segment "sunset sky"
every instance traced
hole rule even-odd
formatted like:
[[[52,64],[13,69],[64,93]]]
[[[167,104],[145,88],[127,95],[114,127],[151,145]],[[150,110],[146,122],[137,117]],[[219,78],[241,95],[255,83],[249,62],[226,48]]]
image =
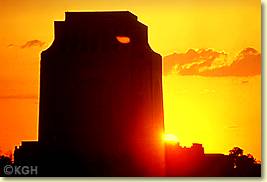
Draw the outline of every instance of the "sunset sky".
[[[260,70],[261,62],[261,6],[260,1],[250,0],[174,0],[156,1],[148,0],[144,1],[116,0],[108,1],[60,0],[56,1],[48,0],[44,1],[28,0],[23,1],[11,0],[0,0],[0,122],[0,150],[4,153],[11,150],[23,140],[36,140],[38,127],[38,98],[40,53],[51,45],[53,38],[53,21],[58,20],[64,20],[65,11],[80,11],[127,10],[138,16],[138,20],[149,27],[149,43],[153,50],[161,54],[164,58],[164,73],[163,78],[165,125],[166,133],[175,134],[181,145],[189,146],[194,142],[203,143],[206,153],[228,153],[234,146],[238,146],[245,150],[245,153],[252,153],[257,160],[261,160],[261,74]]]

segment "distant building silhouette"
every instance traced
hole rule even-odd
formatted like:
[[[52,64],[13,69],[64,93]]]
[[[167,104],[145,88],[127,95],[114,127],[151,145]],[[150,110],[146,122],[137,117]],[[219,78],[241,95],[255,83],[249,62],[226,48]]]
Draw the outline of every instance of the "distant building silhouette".
[[[190,148],[185,147],[181,147],[179,143],[175,144],[171,143],[166,143],[165,147],[166,151],[165,150],[166,164],[166,176],[200,176],[200,172],[203,166],[202,166],[204,159],[204,149],[201,144],[193,143],[192,147]]]
[[[205,154],[204,149],[201,144],[194,143],[190,148],[185,147],[181,147],[179,143],[175,144],[176,143],[166,143],[165,147],[166,151],[165,150],[166,168],[166,176],[181,177],[235,177],[239,176],[250,177],[261,177],[261,165],[252,162],[248,162],[244,160],[245,156],[239,156],[240,166],[235,167],[232,159],[230,155],[218,154]]]
[[[137,21],[137,17],[129,12],[124,12],[66,12],[66,21],[55,21],[55,39],[52,45],[45,51],[41,55],[40,104],[39,121],[39,140],[37,145],[23,142],[21,148],[16,150],[15,162],[31,161],[30,157],[40,165],[39,175],[45,176],[164,176],[164,145],[161,137],[164,131],[162,88],[162,60],[160,55],[152,51],[148,43],[147,26]],[[27,153],[35,150],[37,156],[31,157]]]

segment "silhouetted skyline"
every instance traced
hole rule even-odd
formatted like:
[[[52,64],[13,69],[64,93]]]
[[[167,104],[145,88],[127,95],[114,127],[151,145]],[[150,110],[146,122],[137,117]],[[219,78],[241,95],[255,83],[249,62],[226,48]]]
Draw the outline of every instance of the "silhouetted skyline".
[[[242,61],[238,64],[240,69],[232,69],[226,75],[218,77],[212,76],[199,76],[199,73],[207,73],[221,66],[230,65],[235,61],[241,52],[247,48],[252,48],[258,52],[250,55],[249,51],[242,55],[249,59],[261,54],[261,2],[252,0],[242,1],[213,1],[209,0],[189,2],[185,1],[156,1],[152,3],[148,1],[107,1],[103,0],[91,1],[77,0],[73,1],[63,0],[54,1],[50,0],[36,2],[31,0],[26,3],[19,1],[3,1],[0,7],[0,27],[1,44],[0,49],[0,117],[2,129],[0,133],[0,150],[4,153],[14,149],[14,145],[19,145],[21,140],[38,140],[38,119],[40,71],[40,52],[46,49],[52,44],[54,37],[53,22],[64,20],[64,12],[74,10],[80,11],[127,10],[138,16],[139,21],[148,26],[149,36],[149,43],[153,50],[161,54],[163,58],[173,53],[186,54],[190,49],[198,53],[205,50],[190,63],[182,66],[178,64],[172,66],[173,74],[163,75],[164,115],[165,131],[176,135],[182,144],[188,146],[193,142],[203,143],[207,152],[220,152],[227,154],[228,149],[237,143],[247,151],[252,152],[258,160],[261,160],[261,74],[251,74],[254,76],[228,76],[238,74],[233,71],[239,72],[246,66],[239,66],[251,61]],[[210,63],[208,53],[212,58],[214,52],[226,54],[223,56],[219,56]],[[251,73],[254,67],[249,67],[245,73]],[[191,124],[198,127],[190,129]]]
[[[10,164],[9,158],[1,157],[2,162],[11,166],[15,165],[35,165],[39,167],[38,176],[260,176],[260,165],[255,163],[255,158],[250,155],[243,155],[243,150],[237,147],[230,151],[229,156],[213,154],[204,154],[204,150],[201,144],[194,143],[191,148],[170,145],[163,140],[162,136],[165,132],[163,108],[162,77],[162,61],[161,56],[153,51],[148,44],[147,26],[137,21],[137,16],[127,11],[115,11],[111,12],[66,12],[66,21],[55,21],[55,39],[51,46],[41,54],[40,100],[38,141],[23,141],[21,146],[15,149],[15,162]],[[220,60],[226,53],[209,50],[189,50],[190,55],[206,60],[200,62],[191,57],[185,65],[175,62],[168,67],[164,67],[164,71],[182,75],[198,75],[210,77],[229,76],[260,75],[260,54],[254,48],[247,48],[230,64],[221,64]],[[7,47],[18,47],[23,49],[35,46],[43,47],[46,43],[38,40],[32,40],[20,45],[11,44]],[[200,126],[196,122],[192,122],[192,129],[206,129],[200,119]],[[213,170],[208,170],[215,164],[219,163],[221,167]],[[242,84],[247,85],[251,80],[241,80]],[[182,126],[185,121],[182,119],[177,119]],[[214,93],[214,89],[207,91]],[[251,70],[251,66],[256,69]]]

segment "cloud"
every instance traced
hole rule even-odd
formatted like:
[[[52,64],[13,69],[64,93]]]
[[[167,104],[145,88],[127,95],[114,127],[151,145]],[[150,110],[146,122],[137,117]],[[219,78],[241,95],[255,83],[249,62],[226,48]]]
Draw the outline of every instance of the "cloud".
[[[27,48],[35,47],[39,47],[42,48],[45,44],[46,43],[39,40],[29,40],[31,41],[27,41],[25,44],[21,45],[10,44],[7,46],[8,48],[11,47],[18,47],[22,49]]]
[[[189,75],[214,76],[252,76],[261,74],[261,54],[256,51],[255,49],[251,48],[247,48],[242,51],[239,54],[233,61],[228,60],[227,53],[214,51],[210,49],[201,49],[197,51],[191,49],[185,53],[177,54],[176,53],[165,57],[163,61],[164,74],[166,75],[170,74]]]
[[[246,80],[244,80],[240,82],[242,83],[240,84],[246,84],[250,81]]]
[[[12,44],[10,44],[7,46],[8,48],[12,47],[16,47],[16,45]]]
[[[29,48],[35,46],[41,47],[44,46],[45,42],[43,42],[39,40],[30,40],[32,41],[28,41],[23,45],[19,47],[24,48]]]

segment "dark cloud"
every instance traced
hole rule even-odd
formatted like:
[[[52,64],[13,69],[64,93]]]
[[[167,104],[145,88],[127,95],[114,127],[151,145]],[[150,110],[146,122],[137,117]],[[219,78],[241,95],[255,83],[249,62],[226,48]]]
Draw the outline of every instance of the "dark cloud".
[[[10,44],[6,47],[10,48],[8,47],[13,47],[17,46],[13,44]]]
[[[34,46],[43,47],[45,43],[46,42],[43,42],[39,40],[30,40],[32,41],[28,41],[23,45],[19,47],[24,48],[29,48]]]
[[[181,75],[190,75],[213,76],[252,76],[261,74],[261,54],[256,51],[255,49],[251,48],[246,48],[229,64],[227,55],[223,52],[217,52],[210,49],[201,49],[197,51],[190,49],[187,53],[177,54],[173,54],[164,58],[163,66],[164,68],[164,74],[166,75],[175,73]]]
[[[21,45],[10,44],[6,47],[18,47],[23,49],[25,48],[38,47],[42,48],[45,44],[46,43],[39,40],[29,40],[31,41],[27,41],[25,44]]]
[[[241,84],[245,84],[249,82],[248,80],[245,80],[241,81]]]

